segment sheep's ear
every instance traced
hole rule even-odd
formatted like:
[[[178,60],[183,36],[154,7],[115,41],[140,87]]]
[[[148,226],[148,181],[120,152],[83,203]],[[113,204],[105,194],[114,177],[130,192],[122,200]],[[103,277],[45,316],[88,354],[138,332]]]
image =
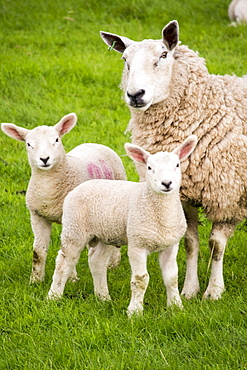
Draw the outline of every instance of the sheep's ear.
[[[111,33],[100,31],[100,35],[103,41],[109,46],[109,50],[115,49],[114,50],[120,53],[123,53],[127,47],[134,43],[135,42],[131,40],[126,37],[116,35]]]
[[[146,164],[147,162],[147,160],[150,155],[151,154],[140,147],[136,145],[128,143],[124,143],[126,144],[124,145],[127,155],[135,161],[137,162]]]
[[[179,29],[178,22],[175,20],[170,22],[163,28],[162,33],[162,35],[164,44],[168,47],[169,50],[171,50],[178,44],[179,38]]]
[[[60,137],[67,133],[68,132],[75,126],[77,121],[77,117],[75,113],[70,113],[62,118],[54,127],[57,131]]]
[[[193,151],[195,148],[198,140],[196,135],[191,135],[179,146],[172,151],[176,154],[177,154],[180,160],[181,161],[185,160]]]
[[[26,135],[30,132],[30,130],[14,125],[16,124],[8,123],[2,123],[1,126],[2,131],[7,135],[10,137],[15,139],[19,141],[23,141],[25,142]]]

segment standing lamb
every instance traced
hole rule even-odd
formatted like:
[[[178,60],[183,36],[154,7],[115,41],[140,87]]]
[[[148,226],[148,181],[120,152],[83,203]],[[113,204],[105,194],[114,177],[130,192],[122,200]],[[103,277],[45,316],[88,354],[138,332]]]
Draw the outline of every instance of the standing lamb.
[[[67,194],[79,184],[90,179],[99,178],[121,180],[126,180],[126,175],[122,162],[118,155],[112,150],[104,145],[88,143],[79,145],[66,154],[62,144],[61,137],[72,129],[76,124],[77,118],[76,114],[72,113],[65,116],[54,126],[39,126],[31,130],[14,125],[10,123],[2,123],[1,127],[4,133],[14,139],[26,142],[29,163],[31,167],[31,176],[26,195],[26,200],[27,206],[30,212],[32,229],[34,234],[33,255],[31,282],[38,282],[44,280],[46,258],[50,240],[51,229],[52,223],[61,223],[63,202]],[[117,264],[120,257],[120,251],[112,246],[107,247],[102,244],[98,250],[99,255],[103,255],[105,259],[105,263],[114,265]],[[90,250],[89,257],[91,264],[95,264],[96,268],[101,268],[101,264],[98,257],[94,252]],[[76,280],[76,271],[74,271],[71,277]]]
[[[196,295],[200,289],[197,273],[197,263],[199,246],[197,206],[202,205],[206,215],[213,223],[209,243],[212,255],[212,268],[208,286],[204,294],[204,298],[219,299],[224,291],[223,266],[223,258],[227,240],[234,230],[237,223],[244,219],[247,213],[247,98],[247,77],[209,75],[204,60],[186,46],[179,43],[179,31],[177,21],[172,21],[163,28],[161,40],[145,40],[138,42],[111,33],[101,32],[102,39],[115,50],[123,54],[125,65],[122,78],[122,88],[131,113],[129,129],[132,133],[132,142],[153,153],[167,148],[171,150],[188,135],[195,134],[199,140],[196,149],[182,167],[183,176],[181,193],[188,224],[185,240],[187,259],[187,268],[184,286],[182,293],[188,298]],[[138,164],[137,169],[142,180],[144,176],[143,166]]]
[[[196,135],[192,135],[171,153],[165,152],[160,152],[153,155],[139,147],[131,144],[124,144],[127,154],[146,168],[146,182],[140,182],[93,180],[80,185],[67,196],[64,203],[62,223],[61,246],[56,262],[56,267],[48,297],[53,298],[60,297],[63,293],[64,287],[68,277],[75,267],[81,252],[87,244],[97,249],[96,242],[118,245],[128,244],[128,254],[132,272],[131,283],[132,295],[128,310],[130,316],[143,310],[143,299],[149,280],[146,264],[148,255],[152,252],[159,251],[159,260],[165,286],[167,290],[167,304],[182,305],[178,290],[178,271],[176,259],[180,239],[184,235],[186,228],[186,222],[179,196],[179,191],[181,180],[181,173],[179,161],[185,160],[193,150],[197,141]],[[108,286],[102,287],[99,271],[90,266],[96,295],[102,297],[108,290]]]
[[[232,0],[228,8],[228,14],[229,18],[232,22],[232,25],[235,25],[235,21],[237,24],[246,23],[247,23],[247,0]]]

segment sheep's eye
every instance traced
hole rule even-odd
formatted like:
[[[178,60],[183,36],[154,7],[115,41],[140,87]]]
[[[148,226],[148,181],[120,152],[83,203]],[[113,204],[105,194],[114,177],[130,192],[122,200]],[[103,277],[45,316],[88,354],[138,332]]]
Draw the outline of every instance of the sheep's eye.
[[[178,169],[180,166],[180,164],[178,162],[176,166]]]
[[[27,142],[27,146],[30,147],[31,145],[31,144]]]
[[[58,142],[59,140],[60,139],[56,138],[55,142]]]
[[[147,168],[148,170],[152,170],[152,169],[149,165]]]
[[[166,51],[161,54],[161,58],[165,59],[167,56],[168,52]]]

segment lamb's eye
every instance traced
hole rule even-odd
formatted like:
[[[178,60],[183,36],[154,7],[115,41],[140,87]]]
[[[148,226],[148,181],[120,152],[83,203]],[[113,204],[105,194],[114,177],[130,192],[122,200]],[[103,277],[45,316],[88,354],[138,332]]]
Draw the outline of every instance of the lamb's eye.
[[[59,140],[60,139],[56,138],[55,142],[58,142]]]
[[[27,142],[27,146],[30,147],[31,146],[30,143]]]
[[[159,57],[165,59],[167,56],[168,52],[166,51],[164,51],[161,55],[161,57]]]
[[[176,166],[178,169],[180,166],[180,164],[178,162]]]
[[[152,169],[149,165],[147,168],[148,170],[152,170]]]

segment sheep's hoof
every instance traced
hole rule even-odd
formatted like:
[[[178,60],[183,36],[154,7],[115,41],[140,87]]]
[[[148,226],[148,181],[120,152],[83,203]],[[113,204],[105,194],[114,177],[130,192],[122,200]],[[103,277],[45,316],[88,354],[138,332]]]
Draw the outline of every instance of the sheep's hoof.
[[[188,289],[184,287],[184,288],[182,289],[181,296],[183,296],[187,299],[191,299],[196,297],[200,290],[200,288],[201,287],[197,286],[194,288],[190,288]]]
[[[102,294],[96,294],[97,299],[99,299],[101,301],[111,301],[111,298],[109,294],[104,294],[100,293]]]
[[[35,276],[31,275],[30,280],[30,284],[39,284],[43,282],[44,282],[44,277],[42,278]]]
[[[69,278],[69,282],[70,281],[74,283],[78,282],[80,279],[78,276],[70,276]]]
[[[203,295],[203,299],[206,300],[204,299],[216,300],[221,299],[222,295],[223,291],[224,293],[224,288],[216,287],[212,287],[214,288],[207,288],[207,289]]]
[[[56,301],[54,300],[59,300],[62,296],[59,294],[52,291],[49,291],[47,297],[48,300],[52,300]]]

